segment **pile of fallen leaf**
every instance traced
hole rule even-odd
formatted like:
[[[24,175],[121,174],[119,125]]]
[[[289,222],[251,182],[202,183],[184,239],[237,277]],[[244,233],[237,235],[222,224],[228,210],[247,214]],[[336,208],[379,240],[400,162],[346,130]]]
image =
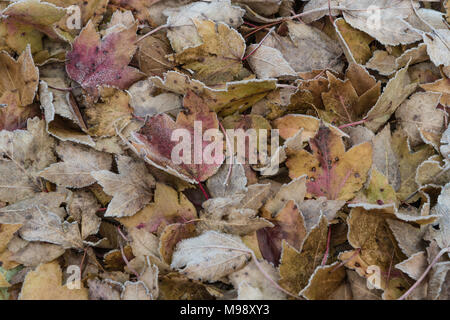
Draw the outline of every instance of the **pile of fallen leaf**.
[[[450,299],[450,134],[448,114],[450,106],[450,1],[382,0],[223,0],[201,1],[179,0],[24,0],[0,2],[0,299]],[[193,131],[194,121],[201,121],[206,129],[278,129],[282,142],[271,151],[279,157],[257,164],[175,164],[171,159],[171,133],[180,127]],[[381,10],[374,21],[373,5]]]

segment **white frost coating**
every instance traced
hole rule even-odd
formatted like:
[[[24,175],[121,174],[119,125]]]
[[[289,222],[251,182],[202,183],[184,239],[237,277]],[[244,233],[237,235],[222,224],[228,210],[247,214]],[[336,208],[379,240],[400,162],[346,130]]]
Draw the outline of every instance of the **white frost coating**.
[[[203,281],[214,282],[242,268],[251,259],[252,253],[250,249],[246,247],[240,238],[236,236],[221,233],[214,231],[208,231],[197,237],[187,239],[178,243],[172,258],[171,268],[180,270],[181,273],[192,279],[197,279]]]

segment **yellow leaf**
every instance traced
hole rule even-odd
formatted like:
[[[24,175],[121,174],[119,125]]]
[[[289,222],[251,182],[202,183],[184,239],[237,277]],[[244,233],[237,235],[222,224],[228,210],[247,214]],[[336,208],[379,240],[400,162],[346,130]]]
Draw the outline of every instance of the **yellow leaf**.
[[[62,285],[62,271],[59,264],[55,261],[39,265],[34,271],[30,271],[25,278],[21,292],[20,297],[21,300],[88,300],[88,290],[80,283],[81,289],[69,289],[66,285]]]

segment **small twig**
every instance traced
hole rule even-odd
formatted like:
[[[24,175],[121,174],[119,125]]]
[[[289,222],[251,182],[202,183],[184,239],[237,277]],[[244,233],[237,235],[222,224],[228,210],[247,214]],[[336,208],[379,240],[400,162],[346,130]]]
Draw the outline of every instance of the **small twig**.
[[[129,269],[130,271],[134,273],[138,280],[140,279],[140,275],[139,274],[130,264],[124,252],[123,246],[121,242],[119,241],[120,250],[122,257],[122,258],[126,265]]]
[[[386,280],[386,288],[388,288],[389,287],[389,283],[391,275],[393,260],[395,252],[395,250],[394,248],[392,254],[390,264],[387,275]]]
[[[137,43],[144,39],[152,34],[153,34],[165,28],[169,27],[169,25],[167,24],[163,24],[165,25],[161,25],[150,31],[137,40],[136,43]]]
[[[75,89],[71,87],[65,88],[54,87],[54,86],[48,84],[47,86],[52,89],[60,91],[65,91],[65,92],[69,91],[70,92],[74,90]]]
[[[328,0],[328,4],[329,18],[332,24],[333,26],[334,24],[334,20],[332,16],[331,7],[331,0]]]
[[[82,274],[84,261],[87,253],[87,248],[88,250],[87,246],[84,250],[84,253],[81,261],[80,264],[79,269],[80,267],[80,275]]]
[[[196,182],[197,182],[199,187],[203,194],[207,201],[208,200],[210,199],[210,198],[205,189],[203,185],[200,180],[199,180],[196,178],[195,177]]]
[[[129,240],[123,233],[120,228],[120,226],[117,227],[118,231],[118,232],[125,241],[129,241]]]
[[[366,121],[367,123],[367,119],[362,119],[364,120],[361,120],[354,122],[342,125],[337,128],[342,129],[347,127],[350,127],[365,123]]]
[[[447,248],[442,249],[433,260],[418,280],[397,300],[403,300],[407,298],[411,293],[421,282],[427,275],[431,269],[437,262],[441,256],[448,252],[450,252],[450,247],[445,247]]]
[[[248,25],[255,28],[256,28],[260,27],[256,25],[248,22],[246,21],[244,21],[244,24]]]
[[[246,56],[241,59],[243,61],[244,61],[258,50],[262,44],[275,28],[276,27],[272,27],[268,32],[258,44],[256,48],[255,48]]]

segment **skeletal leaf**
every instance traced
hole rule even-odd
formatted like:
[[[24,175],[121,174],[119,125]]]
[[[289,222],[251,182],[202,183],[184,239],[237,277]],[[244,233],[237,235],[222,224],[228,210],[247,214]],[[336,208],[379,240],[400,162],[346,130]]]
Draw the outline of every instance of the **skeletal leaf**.
[[[251,251],[242,242],[238,237],[213,231],[208,231],[197,237],[184,240],[178,244],[172,258],[171,267],[180,270],[181,273],[192,279],[198,279],[213,282],[242,268],[251,258]]]
[[[153,177],[147,170],[144,163],[134,159],[124,156],[117,156],[117,162],[119,174],[104,170],[91,172],[91,174],[99,183],[103,187],[105,192],[114,197],[109,204],[105,216],[117,217],[132,216],[150,202],[153,191],[155,185],[155,181]]]

